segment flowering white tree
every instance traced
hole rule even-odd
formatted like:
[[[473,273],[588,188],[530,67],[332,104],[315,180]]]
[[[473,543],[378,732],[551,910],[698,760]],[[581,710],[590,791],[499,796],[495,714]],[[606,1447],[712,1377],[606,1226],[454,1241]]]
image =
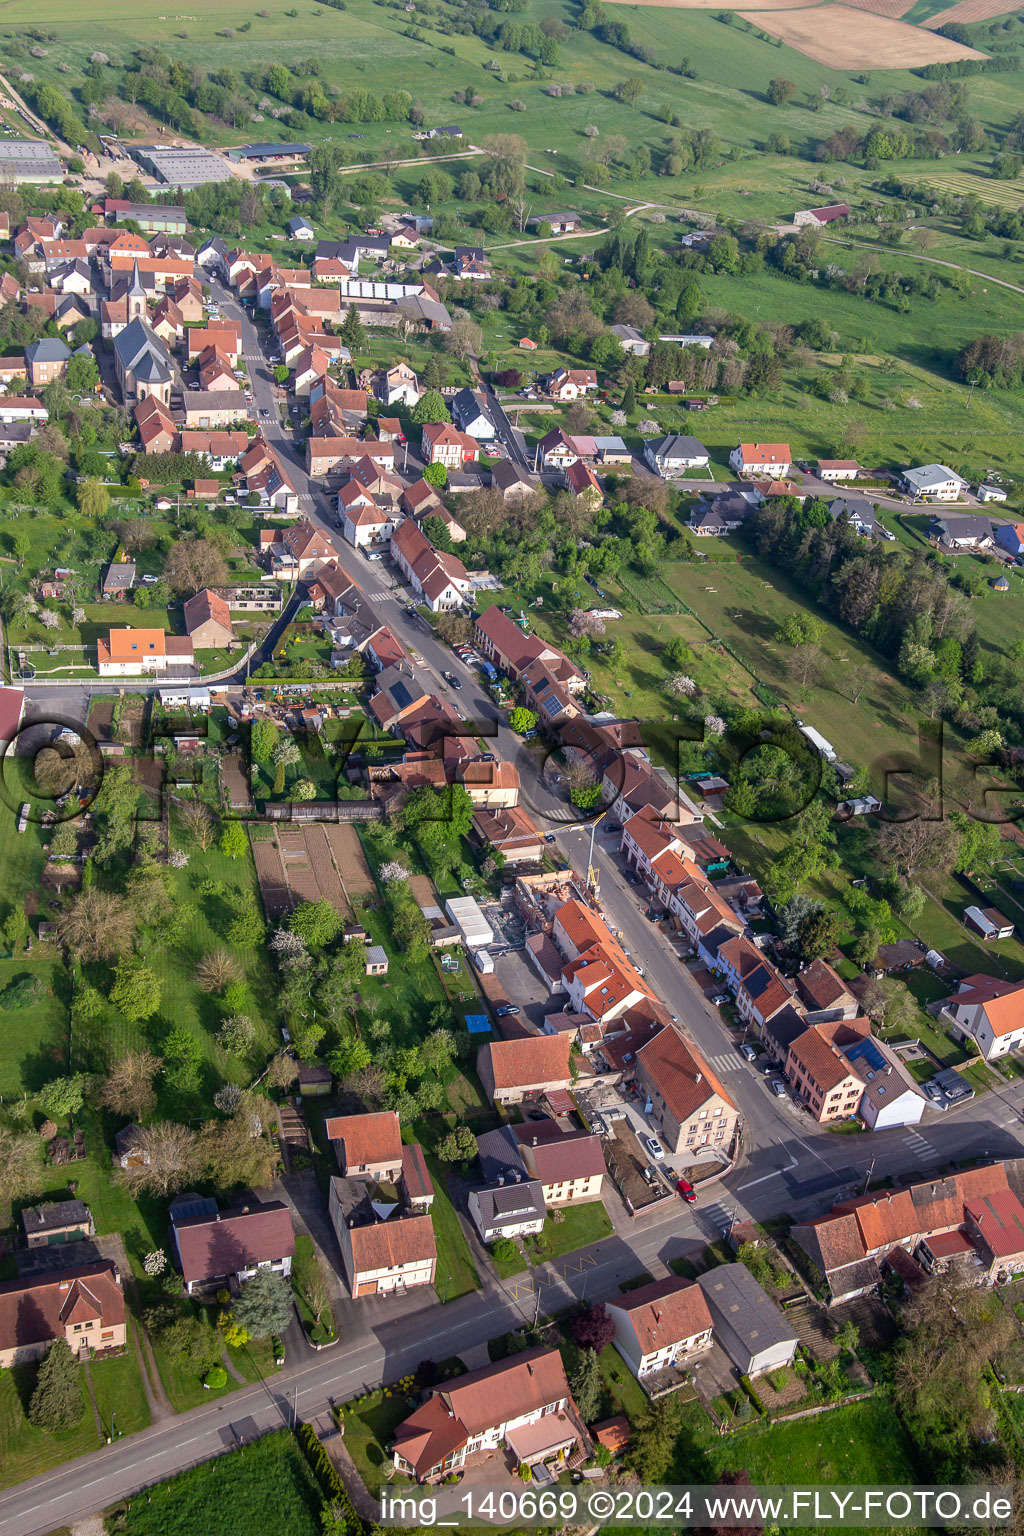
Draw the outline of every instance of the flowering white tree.
[[[214,1094],[214,1103],[217,1108],[229,1116],[236,1113],[242,1100],[243,1094],[242,1089],[236,1083],[227,1083]]]
[[[668,691],[676,696],[691,698],[697,693],[697,684],[693,678],[679,673],[668,681]]]
[[[726,722],[721,716],[715,715],[710,715],[705,717],[704,722],[705,734],[712,736],[719,736],[723,735],[726,729]]]
[[[603,621],[581,608],[574,608],[571,614],[569,624],[570,630],[574,637],[579,638],[584,636],[599,637],[605,635],[605,625]]]
[[[269,946],[271,951],[279,960],[294,959],[307,955],[307,948],[301,937],[284,928],[278,928],[271,937]]]
[[[144,1255],[143,1266],[145,1274],[152,1278],[156,1278],[165,1271],[167,1263],[166,1255],[161,1248]]]
[[[47,630],[52,630],[58,628],[60,624],[59,616],[51,610],[44,609],[40,611],[38,616],[41,623]]]
[[[611,424],[617,428],[621,428],[627,426],[627,417],[624,411],[620,409],[615,409],[611,415]]]
[[[655,420],[651,418],[646,418],[639,424],[639,430],[642,435],[651,435],[661,432],[660,424]]]
[[[184,850],[176,849],[169,854],[169,863],[172,868],[179,869],[183,869],[187,867],[189,862],[189,856]]]
[[[379,874],[380,879],[386,884],[401,881],[407,881],[410,877],[410,873],[397,859],[387,862],[380,867]]]
[[[77,606],[72,609],[71,616],[71,622],[75,627],[85,622],[86,618],[86,614],[83,608]]]

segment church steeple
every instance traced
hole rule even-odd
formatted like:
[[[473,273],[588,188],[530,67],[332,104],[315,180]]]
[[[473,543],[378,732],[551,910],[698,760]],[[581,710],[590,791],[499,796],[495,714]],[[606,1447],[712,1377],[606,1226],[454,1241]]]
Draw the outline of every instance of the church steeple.
[[[129,323],[137,318],[145,320],[147,312],[147,299],[146,292],[142,284],[137,259],[133,264],[133,271],[132,282],[126,294],[128,312],[127,316]]]

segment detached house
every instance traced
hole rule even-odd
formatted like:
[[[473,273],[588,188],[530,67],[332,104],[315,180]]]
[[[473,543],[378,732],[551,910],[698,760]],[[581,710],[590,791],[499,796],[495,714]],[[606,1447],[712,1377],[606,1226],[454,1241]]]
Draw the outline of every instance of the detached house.
[[[79,1360],[125,1348],[126,1340],[126,1315],[120,1276],[113,1262],[104,1260],[31,1278],[22,1278],[0,1284],[0,1368],[8,1369],[40,1359],[57,1339],[64,1339]]]
[[[483,395],[467,386],[458,392],[451,403],[451,413],[454,422],[459,429],[479,442],[489,441],[495,437],[496,429]]]
[[[669,1278],[638,1288],[606,1304],[615,1325],[614,1346],[638,1380],[668,1368],[688,1365],[693,1358],[709,1350],[712,1344],[712,1317],[700,1286],[683,1279]]]
[[[550,398],[561,401],[574,401],[582,395],[596,392],[598,383],[596,371],[591,369],[568,369],[561,366],[552,372],[547,381],[547,392]]]
[[[776,479],[788,476],[792,466],[792,457],[789,443],[741,443],[730,453],[729,464],[739,474],[763,476]]]
[[[957,992],[942,1001],[940,1019],[949,1020],[960,1040],[974,1044],[986,1061],[1004,1055],[1024,1045],[1024,982],[1013,983],[981,974],[973,974],[960,981]]]
[[[421,451],[424,458],[429,464],[440,463],[450,470],[461,470],[466,462],[475,462],[479,455],[479,447],[475,438],[460,430],[450,423],[428,423],[422,428]]]
[[[693,468],[707,469],[709,462],[709,453],[705,446],[695,438],[687,436],[671,435],[649,440],[644,444],[644,460],[650,469],[663,477],[680,475]]]
[[[263,1267],[283,1275],[290,1274],[295,1245],[290,1211],[284,1203],[275,1201],[262,1205],[251,1204],[220,1212],[215,1201],[196,1196],[181,1196],[170,1207],[171,1241],[188,1293],[219,1288],[231,1282],[240,1285]]]
[[[914,467],[903,472],[901,477],[905,491],[916,500],[931,501],[957,501],[968,488],[968,481],[947,467],[939,464],[929,464],[924,466]]]
[[[430,1391],[424,1402],[397,1427],[393,1435],[395,1469],[423,1484],[436,1482],[463,1465],[476,1451],[494,1452],[504,1443],[518,1465],[530,1466],[562,1455],[572,1467],[590,1453],[590,1442],[572,1398],[559,1351],[537,1347],[453,1379]]]

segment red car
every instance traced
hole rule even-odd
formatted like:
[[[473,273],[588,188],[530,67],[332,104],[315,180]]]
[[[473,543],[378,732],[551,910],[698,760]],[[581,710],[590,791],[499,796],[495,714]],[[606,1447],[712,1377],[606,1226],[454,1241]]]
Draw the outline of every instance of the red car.
[[[688,1204],[695,1204],[697,1201],[697,1194],[693,1186],[686,1179],[680,1178],[677,1182],[676,1187],[679,1194]]]

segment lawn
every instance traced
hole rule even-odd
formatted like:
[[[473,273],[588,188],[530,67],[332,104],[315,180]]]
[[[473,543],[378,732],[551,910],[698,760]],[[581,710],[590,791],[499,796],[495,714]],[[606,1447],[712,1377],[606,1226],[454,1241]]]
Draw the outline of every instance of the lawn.
[[[346,1449],[351,1456],[368,1490],[376,1496],[386,1480],[385,1470],[388,1466],[386,1447],[395,1429],[418,1405],[419,1395],[415,1388],[408,1391],[395,1386],[377,1389],[345,1405],[343,1423]]]
[[[839,1485],[913,1483],[918,1473],[913,1446],[893,1409],[883,1399],[877,1398],[832,1410],[826,1415],[789,1423],[756,1426],[712,1443],[708,1448],[716,1472],[746,1470],[753,1485],[792,1483],[795,1468],[804,1484]]]
[[[57,1436],[31,1427],[25,1414],[36,1379],[37,1367],[29,1364],[0,1372],[0,1485],[5,1486],[39,1474],[65,1461],[95,1450],[103,1443],[97,1433],[95,1417],[89,1404],[84,1373],[81,1378],[85,1408],[79,1424]],[[109,1434],[112,1409],[117,1413],[117,1428],[126,1435],[146,1427],[150,1417],[134,1347],[130,1342],[125,1356],[92,1362],[90,1368],[104,1434]]]
[[[239,1385],[231,1374],[227,1373],[227,1383],[222,1387],[205,1388],[201,1378],[190,1362],[171,1355],[162,1343],[160,1335],[156,1333],[151,1339],[158,1370],[166,1393],[176,1412],[183,1412],[219,1397],[227,1395]],[[213,1315],[210,1310],[193,1303],[188,1303],[193,1315],[198,1316],[205,1326],[214,1329]],[[242,1351],[232,1351],[231,1355],[235,1362]]]
[[[293,1437],[284,1429],[244,1447],[219,1456],[151,1489],[146,1498],[134,1498],[118,1514],[119,1528],[131,1536],[192,1536],[210,1529],[211,1511],[215,1511],[216,1536],[250,1536],[254,1530],[264,1528],[271,1511],[274,1527],[290,1536],[319,1536],[322,1499],[318,1487]]]
[[[561,1208],[558,1212],[558,1221],[553,1214],[546,1218],[542,1231],[535,1237],[526,1239],[527,1252],[533,1265],[542,1264],[597,1242],[612,1233],[612,1224],[604,1207],[600,1200]]]
[[[633,1424],[644,1414],[649,1402],[641,1386],[613,1345],[608,1345],[599,1355],[598,1359],[602,1378],[614,1405],[613,1412],[625,1414]]]
[[[432,1154],[425,1150],[426,1163],[434,1186],[435,1196],[431,1211],[437,1254],[435,1285],[439,1298],[444,1302],[480,1288],[480,1280],[469,1245],[446,1187],[446,1168]]]

